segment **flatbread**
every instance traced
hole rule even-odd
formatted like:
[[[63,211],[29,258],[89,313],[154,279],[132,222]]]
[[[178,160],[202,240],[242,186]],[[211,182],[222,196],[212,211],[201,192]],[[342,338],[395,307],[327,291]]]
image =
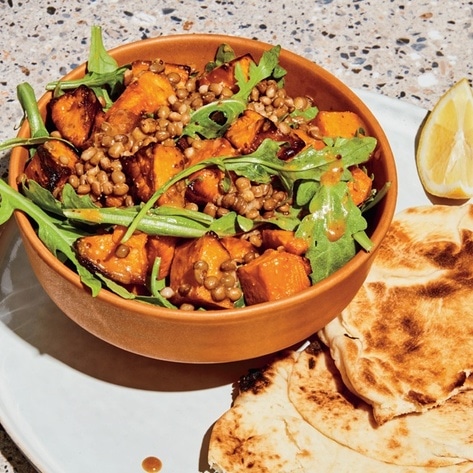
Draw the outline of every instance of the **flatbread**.
[[[460,206],[429,206],[407,209],[396,216],[386,237],[380,247],[372,268],[364,284],[348,307],[318,334],[328,346],[345,383],[351,391],[373,406],[374,417],[380,425],[396,416],[411,412],[423,412],[444,402],[461,391],[473,388],[472,372],[473,368],[473,206],[469,204]]]
[[[365,456],[332,440],[325,436],[303,419],[288,397],[288,381],[299,354],[292,352],[286,356],[277,360],[264,369],[255,371],[245,378],[245,382],[240,384],[240,391],[232,407],[217,420],[212,429],[209,442],[208,461],[213,470],[219,473],[315,473],[460,473],[473,471],[472,463],[467,463],[439,468],[399,466],[378,461]]]
[[[379,426],[375,423],[371,406],[355,396],[346,388],[336,367],[327,349],[320,344],[314,343],[298,357],[293,368],[289,381],[289,399],[304,418],[323,434],[340,444],[347,446],[366,456],[398,465],[419,466],[442,466],[458,464],[470,461],[473,469],[473,391],[465,391],[455,396],[439,407],[431,409],[421,414],[416,413],[397,417]]]

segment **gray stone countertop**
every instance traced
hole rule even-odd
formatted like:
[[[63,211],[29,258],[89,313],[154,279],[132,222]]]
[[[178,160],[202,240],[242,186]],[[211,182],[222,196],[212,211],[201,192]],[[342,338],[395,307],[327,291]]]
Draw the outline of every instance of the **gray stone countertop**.
[[[63,75],[87,60],[90,25],[102,25],[106,48],[150,37],[182,33],[218,33],[254,38],[272,44],[278,44],[319,64],[353,88],[364,89],[429,110],[448,88],[463,77],[473,80],[473,3],[468,0],[248,0],[231,1],[189,0],[157,1],[79,0],[0,0],[0,142],[15,135],[15,130],[21,118],[21,111],[16,98],[16,84],[26,81],[31,83],[38,97],[42,94],[46,83]],[[0,426],[0,471],[4,473],[29,473],[35,471],[5,431]],[[8,153],[2,153],[0,163],[0,172],[4,176],[8,163]]]

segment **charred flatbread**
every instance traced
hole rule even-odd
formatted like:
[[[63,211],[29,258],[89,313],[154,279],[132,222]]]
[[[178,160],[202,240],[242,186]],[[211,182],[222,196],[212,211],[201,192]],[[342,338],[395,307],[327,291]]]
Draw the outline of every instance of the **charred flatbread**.
[[[300,354],[293,368],[289,381],[289,398],[298,411],[312,426],[331,439],[364,455],[379,460],[403,466],[426,466],[435,467],[460,464],[468,461],[473,469],[473,391],[465,391],[450,399],[441,406],[429,410],[423,413],[415,413],[397,417],[379,426],[374,420],[371,406],[354,395],[346,388],[327,348],[315,341],[310,347]]]
[[[244,377],[244,383],[240,382],[240,391],[232,407],[217,420],[212,429],[209,442],[208,461],[214,472],[223,473],[315,473],[461,473],[471,471],[472,465],[467,463],[439,468],[400,466],[383,462],[370,458],[336,442],[324,435],[305,420],[290,401],[288,394],[288,382],[299,353],[292,352],[261,370],[257,370]]]
[[[473,355],[473,206],[469,204],[461,206],[426,206],[407,209],[395,217],[390,230],[380,247],[372,268],[364,284],[348,307],[318,334],[328,346],[345,383],[351,391],[373,406],[374,417],[379,425],[396,416],[412,412],[423,412],[472,387]]]

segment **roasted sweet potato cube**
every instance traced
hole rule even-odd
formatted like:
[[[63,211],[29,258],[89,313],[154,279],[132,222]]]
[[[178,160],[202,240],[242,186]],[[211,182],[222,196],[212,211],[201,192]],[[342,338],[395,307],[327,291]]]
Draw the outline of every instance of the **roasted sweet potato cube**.
[[[230,254],[231,259],[239,263],[244,262],[247,256],[251,254],[253,255],[258,252],[257,248],[248,240],[235,236],[231,236],[227,237],[223,237],[220,241]]]
[[[236,120],[235,120],[226,132],[225,136],[228,140],[241,154],[245,154],[249,153],[255,149],[253,144],[258,134],[267,120],[264,116],[252,110],[247,110]]]
[[[173,74],[172,78],[176,87],[184,87],[190,76],[191,72],[191,68],[187,65],[173,64],[175,63],[160,62],[148,60],[137,60],[132,62],[131,67],[131,81],[145,71],[150,71],[157,73],[162,73],[166,75]],[[177,76],[179,76],[179,80],[176,81]]]
[[[158,279],[165,279],[169,274],[171,264],[174,256],[177,239],[177,237],[156,235],[149,235],[147,242],[147,250],[149,265],[150,269],[157,258],[160,258],[160,263],[158,275]]]
[[[236,150],[226,138],[216,138],[214,139],[210,139],[199,141],[197,146],[193,146],[193,153],[190,157],[186,167],[189,167],[203,160],[215,157],[222,157],[233,156],[237,154]]]
[[[262,243],[265,248],[279,249],[281,248],[290,253],[298,255],[303,255],[307,252],[308,244],[304,239],[296,237],[293,231],[277,229],[264,229],[261,231],[262,239]]]
[[[123,227],[116,227],[112,233],[100,234],[82,237],[75,241],[74,248],[80,262],[91,271],[96,271],[117,282],[125,285],[132,284],[145,284],[149,266],[148,258],[146,247],[148,236],[143,233],[134,233],[124,244],[120,243],[126,229]]]
[[[28,178],[36,181],[43,187],[56,194],[60,191],[69,178],[73,171],[75,172],[75,165],[79,159],[75,151],[69,145],[62,141],[56,140],[50,140],[38,146],[35,154],[25,168],[25,173]]]
[[[208,267],[205,273],[205,277],[213,276],[219,280],[222,277],[221,264],[230,259],[229,254],[216,235],[209,233],[197,239],[189,240],[176,247],[174,258],[171,266],[170,277],[170,287],[175,291],[175,295],[172,299],[173,303],[179,306],[184,303],[190,303],[197,307],[202,307],[211,309],[222,308],[230,308],[234,306],[228,297],[219,301],[213,299],[211,291],[205,287],[199,277],[196,278],[194,267],[194,263],[201,261],[205,262]]]
[[[143,148],[133,155],[122,159],[122,164],[125,172],[129,178],[131,192],[135,199],[145,202],[161,187],[169,181],[173,176],[184,168],[184,155],[177,147],[167,146],[157,143],[155,143]]]
[[[355,205],[359,205],[363,203],[369,196],[371,192],[372,188],[372,179],[367,175],[365,171],[357,167],[351,168],[351,173],[353,177],[353,181],[349,181],[348,184],[349,191]]]
[[[204,206],[208,203],[215,203],[219,196],[223,195],[220,188],[220,181],[223,179],[224,175],[223,171],[215,167],[209,167],[198,171],[189,176],[185,194],[186,201],[192,202]]]
[[[364,123],[357,113],[349,111],[319,111],[315,118],[310,122],[319,128],[321,136],[330,137],[343,137],[348,138],[360,135],[364,135],[366,132],[366,128]]]
[[[248,154],[256,150],[265,139],[269,139],[283,143],[278,153],[278,157],[283,160],[287,160],[293,157],[306,146],[304,141],[292,132],[288,134],[284,133],[269,119],[252,110],[246,110],[237,120],[236,119],[227,131],[225,136],[240,154]]]
[[[97,114],[97,115],[94,127],[94,131],[100,131],[104,122],[107,122],[107,126],[112,127],[113,135],[126,134],[132,131],[138,125],[141,118],[140,116],[131,110],[121,109],[116,109],[112,115],[107,114],[104,112]]]
[[[247,305],[252,305],[264,302],[282,299],[297,293],[307,288],[311,285],[308,275],[308,268],[303,258],[299,256],[283,251],[268,249],[260,256],[256,258],[249,263],[238,268],[238,275],[245,299]]]
[[[156,111],[159,107],[168,103],[167,99],[174,93],[173,87],[166,76],[149,71],[144,71],[134,80],[128,85],[118,99],[112,105],[105,115],[104,120],[114,126],[120,123],[120,118],[116,115],[125,110],[131,118],[131,116],[136,116],[138,121],[143,114],[152,113]],[[121,130],[122,134],[131,131],[136,124],[127,130]]]
[[[203,75],[199,80],[199,85],[208,85],[214,83],[221,84],[224,86],[228,87],[235,92],[239,90],[236,84],[235,73],[235,69],[238,63],[239,64],[244,75],[244,77],[248,78],[250,64],[255,62],[249,53],[232,60],[217,67]]]
[[[101,105],[94,92],[88,87],[82,85],[77,88],[51,100],[48,105],[49,111],[53,124],[60,133],[62,137],[72,143],[76,148],[81,149],[85,147],[94,126],[97,115],[101,109]]]
[[[175,207],[184,208],[186,204],[185,195],[185,187],[181,186],[179,182],[169,187],[169,189],[162,195],[160,197],[157,202],[158,206],[163,206],[165,205]]]

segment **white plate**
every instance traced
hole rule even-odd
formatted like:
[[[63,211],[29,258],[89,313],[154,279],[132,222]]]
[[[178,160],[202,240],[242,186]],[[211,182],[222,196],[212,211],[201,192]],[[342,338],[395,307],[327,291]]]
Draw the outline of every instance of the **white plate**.
[[[162,472],[189,473],[205,471],[208,437],[212,424],[231,404],[233,383],[251,367],[263,366],[263,359],[223,365],[185,365],[157,361],[130,354],[97,339],[80,328],[60,312],[44,293],[29,269],[29,264],[14,225],[8,225],[1,239],[0,268],[1,287],[0,298],[0,421],[18,445],[40,471],[51,473],[81,473],[93,471],[120,473],[144,472],[141,462],[148,457],[158,457],[163,463]],[[398,209],[429,202],[418,180],[414,158],[415,135],[427,112],[414,106],[367,92],[357,91],[370,107],[388,134],[397,162],[400,185]]]

